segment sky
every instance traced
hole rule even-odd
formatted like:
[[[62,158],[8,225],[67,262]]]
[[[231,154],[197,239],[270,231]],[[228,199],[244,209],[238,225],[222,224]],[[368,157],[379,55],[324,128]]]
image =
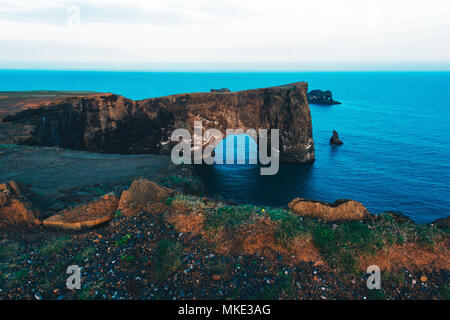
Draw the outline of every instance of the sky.
[[[276,71],[335,70],[450,70],[450,1],[446,0],[367,0],[254,0],[81,0],[77,1],[59,0],[0,0],[0,69],[126,70],[233,71],[271,70]]]

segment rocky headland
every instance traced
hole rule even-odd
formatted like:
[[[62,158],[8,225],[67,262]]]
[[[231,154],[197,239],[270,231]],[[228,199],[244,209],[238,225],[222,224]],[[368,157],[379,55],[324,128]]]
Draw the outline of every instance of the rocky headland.
[[[5,134],[9,140],[0,142],[21,144],[41,146],[54,146],[105,153],[134,154],[169,154],[174,144],[169,138],[174,129],[185,128],[193,132],[194,121],[202,121],[204,130],[215,128],[225,134],[226,129],[280,129],[280,160],[287,162],[314,162],[314,146],[310,111],[307,99],[307,83],[301,82],[283,86],[233,92],[180,94],[171,96],[134,101],[115,94],[102,94],[94,96],[71,97],[41,107],[25,110],[3,118],[3,123],[8,125],[10,132]],[[205,147],[214,140],[202,141]]]

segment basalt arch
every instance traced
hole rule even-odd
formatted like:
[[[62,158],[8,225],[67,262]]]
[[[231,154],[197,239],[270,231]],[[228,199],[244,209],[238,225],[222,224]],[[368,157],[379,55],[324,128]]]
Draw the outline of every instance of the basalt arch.
[[[83,97],[71,97],[46,106],[20,112],[13,116],[6,117],[4,121],[31,127],[29,136],[23,138],[19,143],[46,146],[55,146],[106,153],[138,154],[143,153],[169,154],[174,143],[170,141],[171,132],[178,128],[185,128],[193,133],[195,121],[201,121],[204,130],[215,128],[226,134],[226,129],[241,129],[245,131],[249,129],[278,129],[280,137],[280,161],[301,163],[314,161],[314,147],[310,109],[307,100],[307,83],[299,82],[282,86],[233,92],[195,93],[175,95],[134,101],[118,95],[111,94]]]

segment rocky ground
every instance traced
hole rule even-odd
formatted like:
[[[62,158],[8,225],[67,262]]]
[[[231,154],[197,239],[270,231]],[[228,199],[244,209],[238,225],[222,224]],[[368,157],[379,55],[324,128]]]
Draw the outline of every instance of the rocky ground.
[[[9,165],[15,160],[20,171],[35,162],[35,169],[11,177],[5,170],[0,173],[12,179],[27,178],[30,190],[20,200],[30,197],[31,206],[40,206],[38,218],[45,221],[29,226],[6,226],[0,231],[0,299],[449,299],[449,248],[448,225],[416,225],[407,218],[390,213],[379,216],[359,215],[356,220],[347,216],[346,209],[359,207],[347,202],[330,205],[298,199],[288,208],[259,207],[204,197],[201,183],[196,178],[191,168],[164,166],[161,159],[152,161],[144,168],[141,156],[127,156],[127,170],[112,170],[120,159],[113,155],[101,155],[50,148],[3,146],[1,161]],[[111,219],[93,228],[76,230],[57,229],[44,225],[47,217],[84,208],[79,220],[102,211]],[[367,290],[365,269],[372,264],[380,265],[382,272],[382,290]],[[70,264],[82,267],[82,287],[79,291],[66,289],[67,268]],[[61,183],[57,193],[53,191],[52,175],[57,173],[67,175],[67,181]],[[133,180],[139,169],[149,172],[147,178],[154,180],[159,184],[144,179]],[[53,200],[72,209],[47,208]],[[96,171],[102,183],[92,186],[91,176]],[[53,167],[47,162],[51,154],[61,161]],[[328,218],[333,212],[342,214],[343,222]],[[91,174],[76,168],[84,163],[92,170]],[[115,198],[113,207],[99,204]],[[9,209],[7,200],[0,205],[0,211]],[[43,175],[49,176],[49,185],[42,181]],[[41,193],[37,202],[35,190]]]
[[[188,233],[181,233],[165,220],[163,212],[151,214],[143,212],[131,218],[118,214],[109,225],[90,231],[73,233],[44,230],[40,227],[27,232],[11,229],[0,235],[0,256],[1,262],[0,295],[1,299],[448,299],[448,270],[414,270],[400,269],[393,272],[383,272],[382,290],[368,290],[365,285],[366,279],[362,273],[340,273],[325,265],[317,265],[313,262],[293,263],[275,251],[264,252],[250,255],[220,254],[200,235],[193,237]],[[69,290],[65,288],[66,267],[74,263],[82,267],[82,290]]]

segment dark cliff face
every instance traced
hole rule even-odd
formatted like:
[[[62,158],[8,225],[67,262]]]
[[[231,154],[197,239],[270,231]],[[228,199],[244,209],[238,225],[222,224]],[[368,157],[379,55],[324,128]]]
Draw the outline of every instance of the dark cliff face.
[[[20,143],[47,146],[56,146],[107,153],[150,153],[169,154],[173,143],[168,142],[172,131],[177,128],[186,128],[192,132],[194,121],[202,121],[204,130],[217,127],[225,135],[227,129],[280,129],[280,155],[282,161],[295,162],[314,162],[314,147],[310,111],[306,95],[307,83],[297,83],[284,86],[235,92],[182,94],[171,96],[134,101],[117,95],[107,94],[102,96],[69,98],[53,105],[20,112],[16,115],[7,117],[3,120],[15,124],[25,124],[33,126],[31,136]]]

